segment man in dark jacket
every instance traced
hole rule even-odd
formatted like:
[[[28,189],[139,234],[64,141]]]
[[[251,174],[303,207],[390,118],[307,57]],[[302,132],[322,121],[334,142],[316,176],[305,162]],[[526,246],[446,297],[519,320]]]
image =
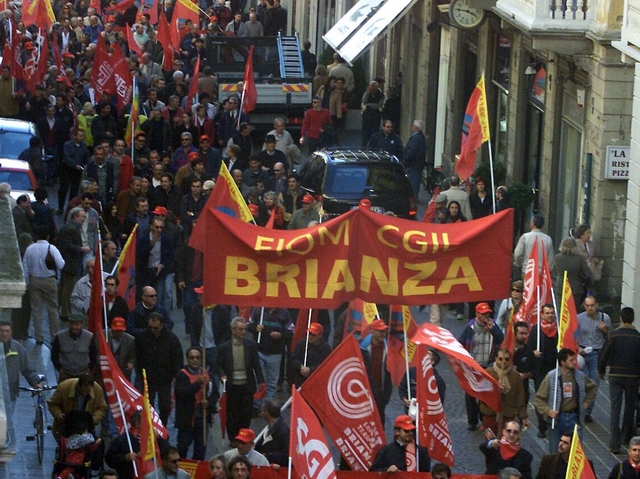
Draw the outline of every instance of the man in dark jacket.
[[[290,429],[281,415],[281,406],[275,398],[265,399],[262,404],[261,409],[261,415],[267,422],[266,432],[258,437],[255,443],[255,450],[265,456],[270,464],[277,464],[285,468],[288,463],[288,458],[290,434]]]
[[[368,373],[372,391],[382,423],[385,424],[385,409],[390,399],[393,387],[390,374],[386,367],[387,344],[386,339],[388,327],[382,319],[375,319],[370,326],[371,333],[360,341],[360,348],[362,353],[365,366]]]
[[[165,208],[173,213],[178,218],[180,214],[180,207],[182,199],[182,193],[180,187],[174,185],[174,178],[173,174],[166,172],[161,175],[160,185],[156,187],[151,195],[151,201],[154,208],[159,206]]]
[[[397,134],[393,132],[393,123],[389,120],[385,120],[383,123],[382,130],[377,132],[372,135],[367,145],[367,149],[379,149],[397,157],[401,161],[403,161],[404,155],[402,140]]]
[[[105,149],[102,145],[94,146],[94,154],[87,164],[84,173],[84,177],[94,179],[98,186],[98,193],[102,202],[114,201],[114,181],[115,177],[114,170],[114,164],[106,162],[107,153]]]
[[[113,146],[113,142],[117,137],[117,121],[111,113],[112,106],[107,103],[101,103],[100,114],[94,117],[91,123],[91,131],[95,144],[101,144],[103,140],[107,140],[110,146]]]
[[[227,396],[227,431],[228,437],[233,438],[237,435],[240,429],[250,427],[252,412],[253,396],[260,384],[261,389],[266,388],[259,358],[257,344],[253,341],[245,338],[247,326],[242,317],[236,317],[231,322],[232,339],[226,342],[219,347],[217,362],[218,375],[222,381],[228,381],[226,386]],[[234,366],[234,358],[240,355],[244,358],[244,371],[238,372]]]
[[[505,423],[502,433],[502,440],[496,437],[495,434],[486,441],[480,444],[480,450],[485,456],[486,469],[485,474],[497,474],[506,467],[512,467],[518,470],[522,474],[521,479],[532,479],[532,470],[531,465],[533,458],[532,454],[521,446],[520,439],[521,427],[519,421],[513,420]]]
[[[212,395],[214,388],[210,387],[211,381],[208,371],[202,366],[202,350],[198,347],[191,347],[186,351],[187,365],[177,373],[175,385],[175,425],[178,430],[177,445],[181,458],[187,458],[188,448],[194,443],[192,459],[204,461],[206,452],[206,446],[203,440],[203,431],[205,420],[208,427],[210,408],[215,405]]]
[[[413,461],[407,458],[408,446],[415,443],[414,432],[416,428],[410,416],[406,415],[401,415],[395,418],[394,429],[394,440],[390,443],[378,450],[375,458],[370,468],[370,471],[387,472],[408,471],[408,464],[415,464],[415,457]],[[412,472],[430,472],[430,460],[426,448],[419,446],[415,446],[414,456],[417,455],[418,470]]]
[[[545,455],[541,458],[540,466],[535,479],[554,479],[567,477],[566,475],[571,447],[573,434],[571,431],[567,431],[561,434],[557,453]],[[593,464],[591,460],[588,460],[592,470],[592,473],[595,478],[595,473],[593,470]]]
[[[607,365],[609,368],[609,386],[611,403],[610,418],[610,429],[611,435],[609,445],[612,454],[618,454],[622,444],[627,444],[635,432],[636,424],[634,417],[637,400],[637,394],[640,383],[640,332],[633,326],[634,312],[633,308],[625,307],[620,312],[621,325],[609,334],[608,341],[600,356],[598,371],[600,378],[604,379]],[[625,404],[621,432],[620,419],[623,396]]]
[[[321,324],[316,322],[311,324],[307,331],[309,333],[308,340],[308,349],[306,343],[306,339],[299,341],[291,355],[290,383],[300,387],[303,383],[331,353],[331,347],[323,338],[324,329]],[[307,351],[305,363],[305,350]]]
[[[88,147],[84,142],[84,130],[78,130],[74,133],[73,138],[64,143],[62,160],[60,166],[60,185],[58,195],[58,212],[61,213],[64,209],[65,202],[68,194],[70,199],[76,196],[79,190],[82,173],[89,157]]]
[[[154,218],[151,222],[149,231],[144,232],[140,231],[137,242],[136,261],[136,281],[140,288],[144,286],[153,286],[156,290],[158,294],[158,302],[164,306],[165,279],[168,271],[173,271],[175,255],[173,245],[169,237],[163,233],[165,226],[165,222],[159,218]]]
[[[166,327],[163,315],[157,312],[150,313],[147,329],[136,337],[136,386],[139,391],[143,391],[142,374],[145,369],[149,391],[149,399],[153,406],[157,394],[158,398],[158,411],[161,421],[166,425],[170,413],[171,405],[171,390],[172,384],[182,366],[182,359],[183,353],[181,343],[177,336]]]
[[[420,187],[420,182],[426,159],[426,138],[423,132],[424,123],[420,120],[416,120],[412,123],[411,130],[412,133],[408,141],[404,151],[404,165],[415,195],[418,199]]]
[[[168,312],[164,309],[162,305],[157,304],[157,292],[152,286],[144,286],[141,292],[141,300],[129,314],[127,322],[127,332],[135,337],[147,330],[148,321],[152,313],[159,313],[163,318],[163,323],[167,329],[172,330],[173,324]]]

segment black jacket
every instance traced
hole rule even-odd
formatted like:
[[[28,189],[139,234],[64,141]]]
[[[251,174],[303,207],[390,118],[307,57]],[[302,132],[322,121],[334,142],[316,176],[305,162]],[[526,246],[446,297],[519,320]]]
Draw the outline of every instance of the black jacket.
[[[396,440],[381,448],[377,453],[375,458],[370,468],[370,471],[386,471],[389,466],[394,465],[401,471],[407,471],[405,456],[405,447],[401,446]],[[427,451],[423,446],[417,447],[419,467],[419,472],[430,472],[430,459]]]
[[[283,418],[279,417],[274,424],[270,426],[267,432],[256,441],[255,446],[256,451],[264,455],[271,464],[277,464],[283,467],[288,466],[288,460],[290,433],[289,427],[285,422]]]
[[[300,368],[303,366],[306,340],[304,339],[299,341],[291,355],[291,369],[289,377],[291,380],[290,382],[298,387],[302,385],[306,378],[300,374]],[[307,354],[307,366],[311,371],[312,374],[317,368],[331,353],[331,347],[323,338],[319,343],[315,344],[309,343]]]
[[[82,260],[83,254],[82,249],[82,241],[78,224],[71,220],[60,229],[57,242],[57,246],[65,262],[63,272],[80,276],[82,268]]]
[[[197,416],[202,417],[202,406],[196,403],[196,394],[204,387],[198,382],[191,383],[188,375],[185,370],[187,365],[176,374],[175,393],[175,427],[178,429],[189,429],[194,427],[194,418]],[[207,411],[207,415],[214,410],[215,400],[213,396],[214,388],[206,388],[209,392],[207,398],[209,401],[209,406]]]
[[[245,362],[245,366],[248,384],[250,393],[253,394],[257,389],[258,384],[265,383],[259,359],[257,345],[254,341],[247,339],[243,339]],[[233,338],[220,346],[218,350],[217,361],[217,369],[219,377],[226,376],[229,383],[233,383],[233,374],[234,370],[233,363],[233,355],[232,346]]]
[[[401,162],[403,161],[404,153],[402,142],[399,136],[395,133],[385,136],[383,132],[379,131],[372,135],[367,145],[367,149],[379,149],[397,157]]]
[[[640,332],[632,325],[626,325],[623,323],[620,327],[610,333],[604,349],[599,356],[598,373],[604,376],[607,364],[610,367],[609,376],[618,377],[631,377],[636,378],[640,377]]]
[[[148,329],[136,337],[136,372],[138,377],[142,377],[142,370],[145,369],[148,383],[154,385],[170,383],[176,376],[182,366],[183,351],[180,341],[176,335],[167,329],[166,324],[158,337],[153,336]]]
[[[506,467],[512,467],[518,470],[522,475],[522,479],[532,479],[532,470],[531,465],[533,458],[531,453],[522,447],[510,460],[504,460],[500,454],[500,450],[492,447],[488,447],[488,442],[484,441],[479,447],[481,451],[485,456],[486,469],[485,474],[497,474]]]

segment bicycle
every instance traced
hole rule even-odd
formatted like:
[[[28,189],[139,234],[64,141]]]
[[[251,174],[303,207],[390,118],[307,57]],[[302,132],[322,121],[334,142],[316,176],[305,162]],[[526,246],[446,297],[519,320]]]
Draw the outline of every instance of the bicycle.
[[[42,464],[44,456],[44,438],[46,434],[46,422],[47,410],[44,395],[45,391],[54,390],[58,386],[49,386],[45,384],[41,388],[19,387],[20,390],[30,392],[34,402],[35,414],[33,424],[35,431],[34,435],[26,437],[27,441],[35,441],[36,443],[39,464]],[[37,378],[41,382],[45,380],[45,377],[41,375]]]
[[[435,167],[428,165],[422,170],[421,180],[421,184],[428,193],[431,197],[436,187],[441,187],[444,177],[441,166]]]

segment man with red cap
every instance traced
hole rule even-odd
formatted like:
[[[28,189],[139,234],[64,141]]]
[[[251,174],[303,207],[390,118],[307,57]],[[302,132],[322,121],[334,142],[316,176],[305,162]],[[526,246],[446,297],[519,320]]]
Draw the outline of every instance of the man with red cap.
[[[121,370],[127,379],[131,382],[131,373],[135,364],[135,341],[134,337],[126,332],[126,320],[121,317],[116,317],[112,319],[110,327],[107,334],[108,343],[115,358]]]
[[[469,322],[458,339],[461,344],[482,367],[486,368],[493,363],[498,350],[504,339],[504,335],[499,327],[491,317],[492,311],[487,302],[481,302],[475,306],[476,317]],[[465,403],[467,412],[468,424],[468,430],[472,431],[477,429],[480,418],[480,412],[479,405],[476,399],[465,393]]]
[[[305,194],[302,199],[302,208],[298,210],[292,215],[288,225],[289,230],[308,228],[311,222],[319,222],[320,220],[318,212],[314,208],[315,199],[309,194]]]
[[[186,178],[194,173],[194,162],[200,158],[200,154],[196,151],[192,151],[187,155],[188,163],[180,167],[176,173],[174,182],[176,186],[180,187],[182,190],[182,184],[185,179]],[[188,189],[187,192],[183,191],[183,195],[188,193]]]
[[[383,426],[385,422],[385,409],[390,399],[392,391],[392,384],[390,374],[386,367],[387,343],[387,333],[388,327],[382,319],[375,319],[370,325],[371,333],[362,339],[360,343],[360,347],[365,365],[369,378],[371,388]]]
[[[215,148],[211,148],[211,139],[207,134],[199,136],[199,153],[204,162],[206,174],[213,179],[216,180],[218,176],[222,161],[222,156],[219,149]]]
[[[306,338],[298,342],[291,356],[291,371],[289,375],[290,382],[298,387],[302,385],[306,378],[328,357],[331,352],[331,347],[323,338],[324,329],[320,323],[313,322],[307,330],[308,334],[308,346]],[[306,351],[306,363],[305,360],[305,349]]]
[[[394,440],[390,443],[378,450],[375,458],[370,468],[370,471],[383,472],[395,472],[399,471],[416,472],[430,472],[430,459],[426,448],[415,444],[414,432],[416,428],[410,416],[406,415],[401,415],[396,417],[394,424]]]
[[[235,436],[235,442],[237,447],[224,453],[224,455],[228,461],[237,456],[244,456],[249,461],[252,466],[265,467],[271,466],[266,457],[254,449],[256,436],[253,430],[248,428],[244,428],[239,431],[238,436]]]

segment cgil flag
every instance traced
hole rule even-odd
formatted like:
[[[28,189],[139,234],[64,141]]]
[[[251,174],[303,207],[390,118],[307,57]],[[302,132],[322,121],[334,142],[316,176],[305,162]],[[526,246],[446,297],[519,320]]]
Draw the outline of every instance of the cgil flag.
[[[199,82],[200,62],[201,58],[199,54],[198,55],[194,69],[193,77],[192,76],[187,97],[186,104],[187,111],[191,111],[191,108],[194,100],[198,94],[199,88]]]
[[[574,428],[571,446],[565,479],[596,479],[592,466],[587,458],[578,434],[578,425],[575,425]],[[620,477],[620,473],[618,470],[618,477]]]
[[[336,479],[335,465],[321,425],[317,417],[311,408],[297,390],[293,387],[292,392],[291,421],[290,419],[291,429],[289,447],[290,466],[300,478],[311,478]]]
[[[369,303],[357,298],[348,303],[348,307],[347,316],[344,325],[343,338],[346,337],[349,333],[354,332],[356,337],[363,338],[369,333],[369,326],[373,321],[379,317],[377,307],[375,303]]]
[[[461,148],[459,158],[456,164],[456,173],[463,179],[469,178],[474,171],[477,153],[482,144],[490,140],[490,131],[485,86],[485,80],[483,75],[473,91],[468,103],[463,122]]]
[[[131,111],[129,117],[125,134],[125,142],[127,146],[130,146],[134,140],[135,132],[140,131],[139,110],[140,99],[139,98],[139,89],[138,84],[136,78],[133,78],[133,97],[131,105]]]
[[[45,28],[47,29],[56,22],[55,15],[52,8],[51,2],[48,0],[25,0],[22,5],[22,20],[25,26],[37,25],[41,28]]]
[[[417,440],[420,445],[427,448],[431,458],[453,467],[455,462],[453,449],[447,421],[441,400],[427,347],[420,344],[417,348],[416,387],[416,403],[418,407],[417,428]]]
[[[567,271],[564,272],[563,285],[558,332],[558,342],[557,351],[567,348],[575,352],[578,352],[578,343],[579,335],[577,313],[572,291],[567,276]]]
[[[176,0],[170,29],[171,43],[175,52],[180,52],[180,43],[184,35],[188,33],[187,22],[189,20],[195,25],[199,25],[199,10],[197,5],[191,0]]]

